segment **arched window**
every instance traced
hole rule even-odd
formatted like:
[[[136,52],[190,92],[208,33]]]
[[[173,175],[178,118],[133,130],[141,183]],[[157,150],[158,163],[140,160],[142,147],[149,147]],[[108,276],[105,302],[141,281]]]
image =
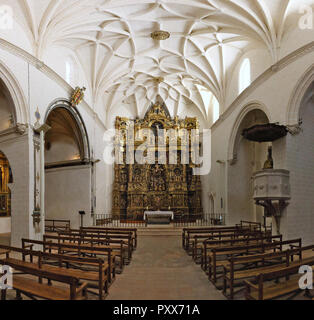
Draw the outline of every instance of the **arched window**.
[[[213,112],[213,123],[214,123],[219,120],[220,114],[220,106],[218,101],[214,95],[213,96],[212,100]]]
[[[247,57],[242,63],[239,74],[239,94],[243,92],[251,83],[251,64],[249,59]]]
[[[76,73],[77,68],[76,63],[73,57],[71,56],[70,55],[66,61],[65,66],[66,73],[65,78],[66,82],[70,84],[71,85],[75,85],[77,81],[77,71]]]
[[[71,61],[66,61],[66,82],[70,84],[71,80],[72,70],[72,65]]]

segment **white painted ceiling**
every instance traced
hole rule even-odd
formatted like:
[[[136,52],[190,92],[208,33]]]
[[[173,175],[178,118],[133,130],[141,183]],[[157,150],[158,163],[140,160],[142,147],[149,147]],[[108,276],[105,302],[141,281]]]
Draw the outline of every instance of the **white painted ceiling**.
[[[0,0],[13,6],[18,20],[23,27],[33,48],[32,54],[43,60],[47,51],[54,47],[64,47],[72,51],[84,72],[89,89],[94,101],[103,101],[108,112],[118,103],[122,102],[139,104],[144,99],[151,100],[159,93],[163,98],[194,103],[206,119],[208,111],[204,105],[196,85],[201,85],[212,91],[222,105],[225,105],[226,94],[235,69],[242,57],[250,50],[260,48],[272,63],[276,63],[282,56],[281,48],[285,41],[292,41],[288,35],[297,27],[296,23],[299,16],[300,4],[314,5],[314,0],[130,0]],[[151,32],[162,29],[171,33],[170,39],[163,41],[157,41],[150,38]],[[163,77],[161,83],[156,82],[155,77]]]

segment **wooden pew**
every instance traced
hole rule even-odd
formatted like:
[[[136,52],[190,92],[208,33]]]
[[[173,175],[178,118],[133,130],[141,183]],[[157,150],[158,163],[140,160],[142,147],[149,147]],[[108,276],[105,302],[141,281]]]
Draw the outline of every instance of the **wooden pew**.
[[[60,272],[61,274],[65,274],[72,275],[82,280],[93,282],[95,282],[98,289],[98,294],[99,300],[103,300],[108,294],[109,284],[109,274],[110,272],[108,263],[104,262],[104,260],[99,258],[90,258],[74,257],[55,254],[41,253],[42,259],[40,267],[42,269],[55,272]],[[49,264],[56,263],[56,266]],[[89,268],[92,267],[92,270]]]
[[[227,288],[231,289],[228,298],[233,299],[234,297],[234,289],[235,281],[242,281],[259,276],[262,273],[276,272],[290,266],[300,266],[312,261],[314,257],[306,258],[307,259],[302,258],[302,253],[309,250],[312,251],[314,247],[313,245],[305,247],[301,247],[297,249],[289,249],[284,251],[278,252],[245,257],[232,257],[229,261],[229,265],[225,265],[223,275],[224,281],[223,288],[223,292],[227,297]],[[250,263],[254,263],[256,267],[252,268],[236,269],[235,266],[244,265]],[[294,256],[298,256],[300,258],[296,261],[294,261]],[[281,257],[281,261],[277,259]]]
[[[214,237],[218,240],[220,240],[224,238],[228,238],[233,239],[237,237],[245,235],[249,233],[253,233],[248,229],[242,229],[238,228],[232,229],[223,229],[217,228],[219,229],[205,230],[190,230],[186,231],[185,246],[185,250],[186,250],[188,254],[190,254],[193,247],[193,238],[196,234],[198,236],[207,235],[209,239],[209,237]],[[261,232],[257,232],[258,235]]]
[[[195,239],[197,242],[199,238],[200,239],[205,240],[205,239],[220,240],[237,239],[249,237],[261,237],[266,235],[263,232],[259,231],[252,231],[248,229],[246,230],[224,231],[212,231],[206,232],[199,234],[200,233],[194,234],[193,238],[190,234],[187,246],[187,252],[189,255],[193,255],[193,251],[195,246]]]
[[[257,222],[254,222],[241,220],[240,222],[241,223],[235,226],[238,226],[240,228],[248,228],[253,231],[262,231],[262,227],[261,223]]]
[[[188,248],[189,240],[192,235],[195,234],[203,234],[207,232],[216,231],[224,231],[224,230],[232,232],[233,231],[238,230],[241,228],[234,226],[232,227],[213,227],[193,228],[183,228],[182,233],[182,246],[186,251]]]
[[[70,230],[71,222],[70,220],[62,220],[50,219],[46,219],[45,222],[45,232],[52,232],[52,233],[60,231],[66,231]]]
[[[111,248],[93,247],[87,245],[67,244],[59,243],[55,243],[48,241],[42,241],[27,239],[22,239],[22,249],[27,248],[27,245],[38,245],[42,246],[42,251],[45,253],[54,253],[51,251],[56,251],[59,255],[84,257],[88,254],[95,258],[99,256],[103,256],[107,258],[107,262],[109,267],[108,280],[110,284],[114,281],[116,273],[115,264],[115,256]],[[25,260],[25,257],[22,258]]]
[[[133,245],[134,251],[137,247],[137,229],[135,228],[119,228],[101,227],[81,227],[80,230],[85,231],[101,230],[106,231],[117,231],[128,232],[132,232]]]
[[[300,275],[298,274],[300,266],[304,264],[303,260],[302,262],[296,265],[285,267],[277,271],[264,272],[255,277],[253,281],[244,280],[245,288],[245,296],[246,300],[269,300],[281,297],[285,295],[300,291],[301,291],[299,284]],[[312,257],[310,261],[309,259],[306,264],[312,267],[312,271],[314,271],[314,257]],[[266,286],[263,284],[272,280],[276,280],[276,283]],[[309,296],[308,290],[305,290],[305,296]],[[278,283],[278,279],[284,280]],[[291,280],[290,276],[295,276]]]
[[[218,240],[207,239],[203,241],[202,256],[201,263],[201,267],[206,273],[208,266],[208,259],[209,259],[211,255],[210,250],[212,248],[219,247],[223,248],[224,247],[241,246],[242,245],[257,244],[260,242],[266,242],[264,243],[275,241],[282,241],[282,235],[278,235],[272,236],[263,235],[256,237],[255,238],[253,233],[253,237],[249,236],[240,237],[235,239],[223,240]]]
[[[105,236],[110,237],[110,239],[120,240],[127,241],[129,250],[128,253],[128,260],[130,261],[132,257],[132,253],[134,249],[135,239],[132,231],[124,231],[108,230],[104,230],[99,228],[91,230],[93,229],[85,230],[87,229],[74,230],[70,230],[71,233],[82,234],[92,235],[97,236]]]
[[[94,231],[86,232],[82,232],[79,230],[73,230],[73,229],[68,232],[59,232],[57,236],[68,237],[79,237],[87,241],[99,240],[99,243],[104,240],[106,244],[111,247],[115,250],[121,250],[121,245],[123,248],[122,252],[126,251],[127,255],[124,260],[130,263],[132,257],[133,247],[131,233],[129,232],[120,234],[112,233],[92,232]]]
[[[221,241],[221,244],[228,243],[228,240],[231,244],[238,241],[241,242],[241,241],[245,242],[246,239],[265,239],[270,238],[273,236],[262,232],[248,232],[250,233],[240,234],[235,233],[231,237],[227,234],[220,235],[218,241]],[[208,241],[213,241],[217,240],[215,236],[207,235],[209,234],[206,234],[202,235],[195,235],[192,241],[191,242],[193,246],[192,251],[192,256],[193,260],[197,263],[199,258],[203,259],[202,258],[205,248],[205,243],[208,243]],[[275,236],[275,238],[282,240],[282,236]]]
[[[14,272],[18,271],[19,272],[29,276],[30,275],[35,277],[35,279],[15,274],[13,274],[13,280],[12,287],[17,293],[17,297],[21,299],[21,293],[33,299],[36,297],[39,298],[49,300],[80,300],[87,299],[87,288],[88,284],[85,282],[80,286],[78,278],[57,272],[40,269],[37,264],[22,261],[15,259],[4,257],[6,258],[0,257],[0,264],[9,266],[14,269]],[[51,281],[62,283],[69,286],[69,288],[62,288],[52,285]],[[1,289],[1,300],[6,300],[7,289]],[[42,279],[48,279],[51,283],[49,285],[43,284]]]
[[[248,255],[255,255],[259,253],[261,254],[271,250],[275,252],[278,251],[280,252],[284,250],[284,246],[296,245],[294,246],[300,248],[302,247],[302,239],[292,239],[294,240],[280,241],[276,241],[269,243],[263,243],[252,245],[233,246],[227,247],[215,247],[210,249],[211,256],[209,256],[208,269],[209,273],[207,274],[209,279],[215,286],[218,278],[217,276],[219,268],[225,268],[229,264],[230,260],[225,258],[227,257],[244,256],[244,260]],[[217,259],[221,257],[223,259]]]
[[[108,293],[109,265],[103,259],[97,258],[88,258],[76,257],[54,254],[45,253],[40,251],[34,251],[32,246],[28,249],[0,246],[0,248],[7,248],[6,261],[13,261],[13,262],[23,266],[37,266],[41,270],[55,273],[55,274],[72,276],[81,280],[92,282],[96,282],[98,290],[99,299],[102,300]],[[21,260],[11,258],[10,253],[19,253],[23,256]],[[26,257],[30,256],[30,262],[26,262]],[[37,263],[34,263],[34,258],[37,258]],[[88,288],[92,285],[88,284]],[[49,265],[51,264],[57,264],[55,265]]]
[[[79,245],[90,246],[91,248],[95,247],[112,249],[113,254],[118,257],[120,262],[119,266],[122,273],[124,265],[125,250],[128,252],[128,245],[122,240],[113,240],[106,236],[104,237],[99,237],[95,238],[94,236],[90,236],[85,234],[67,233],[62,232],[55,236],[53,235],[44,235],[44,242],[54,242],[66,244],[71,245]]]

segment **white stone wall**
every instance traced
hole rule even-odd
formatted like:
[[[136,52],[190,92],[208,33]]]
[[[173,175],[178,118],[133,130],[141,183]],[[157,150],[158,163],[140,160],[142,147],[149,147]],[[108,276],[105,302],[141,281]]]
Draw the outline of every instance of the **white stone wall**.
[[[11,233],[11,218],[9,217],[3,217],[1,218],[0,219],[0,234],[7,234]]]
[[[72,167],[46,170],[46,187],[45,198],[46,204],[46,219],[60,219],[71,220],[71,228],[77,229],[80,225],[80,220],[79,211],[85,211],[86,215],[84,218],[84,225],[89,227],[92,223],[91,214],[91,170],[90,166],[78,166],[76,167]]]
[[[295,136],[288,136],[287,141],[287,148],[286,152],[287,158],[287,167],[290,172],[291,193],[292,197],[289,205],[286,210],[287,218],[288,216],[287,227],[287,232],[290,238],[295,238],[302,237],[304,244],[310,244],[314,243],[314,160],[314,104],[312,101],[301,107],[301,116],[303,121],[301,133]]]
[[[11,244],[15,246],[21,246],[21,238],[37,238],[42,233],[34,228],[31,215],[32,215],[34,208],[33,198],[34,192],[34,182],[33,167],[30,161],[30,151],[32,148],[30,145],[30,132],[21,136],[21,135],[13,133],[12,134],[0,137],[0,150],[6,155],[12,169],[13,177],[13,184],[10,184],[12,203],[12,227]]]

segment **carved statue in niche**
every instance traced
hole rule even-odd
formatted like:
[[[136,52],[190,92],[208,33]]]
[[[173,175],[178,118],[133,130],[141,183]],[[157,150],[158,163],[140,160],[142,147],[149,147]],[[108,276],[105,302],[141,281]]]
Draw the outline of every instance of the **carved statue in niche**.
[[[150,188],[150,190],[155,191],[166,191],[166,185],[165,181],[164,172],[163,166],[160,166],[158,163],[157,165],[153,165],[151,169]]]
[[[147,195],[145,194],[144,193],[143,200],[143,204],[144,208],[146,208],[150,206],[150,202]]]
[[[183,177],[183,173],[181,169],[178,166],[176,169],[175,167],[174,174],[174,182],[178,183],[182,181]]]
[[[122,168],[121,171],[120,178],[120,182],[123,184],[127,183],[127,170],[126,168]]]
[[[268,157],[264,165],[264,168],[262,169],[272,169],[274,168],[274,164],[272,156],[272,148],[270,145],[268,148]]]

